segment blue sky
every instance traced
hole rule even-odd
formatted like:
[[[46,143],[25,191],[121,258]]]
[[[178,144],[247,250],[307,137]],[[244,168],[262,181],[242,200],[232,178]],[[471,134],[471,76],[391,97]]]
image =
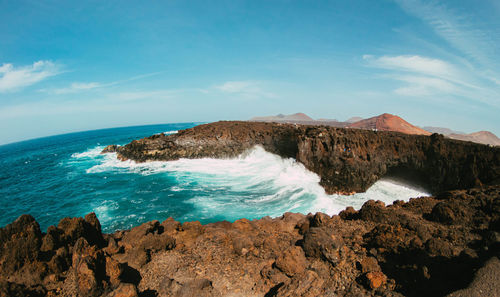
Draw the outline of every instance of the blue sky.
[[[0,127],[0,143],[74,131],[121,126],[159,123],[245,119],[258,115],[304,112],[315,118],[332,118],[344,120],[352,116],[370,117],[386,112],[399,115],[416,125],[442,126],[466,132],[485,130],[500,134],[500,1],[425,1],[421,0],[367,1],[58,1],[0,1]]]

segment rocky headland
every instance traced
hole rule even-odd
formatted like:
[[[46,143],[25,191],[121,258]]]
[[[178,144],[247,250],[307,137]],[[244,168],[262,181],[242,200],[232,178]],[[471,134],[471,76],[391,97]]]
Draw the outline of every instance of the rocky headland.
[[[157,135],[135,141],[123,147],[109,145],[105,152],[117,152],[118,158],[135,160],[139,162],[207,157],[233,157],[256,145],[284,157],[292,157],[320,175],[322,184],[328,192],[363,191],[379,178],[390,175],[421,183],[430,188],[435,196],[417,198],[387,206],[378,201],[367,201],[359,211],[349,207],[338,215],[285,213],[282,217],[251,220],[242,219],[232,223],[224,221],[205,225],[195,222],[177,222],[172,219],[148,222],[131,229],[103,235],[98,218],[92,213],[82,218],[66,218],[43,232],[33,217],[25,214],[0,230],[0,296],[365,296],[496,296],[500,290],[500,188],[499,176],[500,149],[472,143],[446,139],[439,135],[423,136],[326,127],[244,122],[219,122],[184,130],[174,135]]]
[[[119,159],[139,162],[175,160],[181,158],[200,158],[204,157],[221,158],[235,157],[256,145],[262,145],[265,150],[285,158],[294,158],[309,170],[319,175],[321,179],[320,183],[328,193],[340,192],[344,193],[363,192],[380,178],[388,176],[405,179],[421,186],[435,193],[446,190],[463,189],[492,184],[500,184],[500,148],[444,138],[441,134],[426,135],[411,135],[397,132],[339,128],[324,126],[315,126],[275,123],[253,122],[218,122],[199,126],[181,131],[172,135],[157,135],[134,141],[122,147],[114,145],[108,146],[103,152],[116,152]]]

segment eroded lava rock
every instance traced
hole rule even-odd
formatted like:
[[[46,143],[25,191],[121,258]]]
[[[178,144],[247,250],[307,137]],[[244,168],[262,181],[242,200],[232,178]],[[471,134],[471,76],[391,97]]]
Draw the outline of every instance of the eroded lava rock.
[[[119,159],[124,160],[129,159],[139,162],[158,160],[175,160],[181,158],[196,158],[209,157],[220,158],[236,156],[256,145],[261,145],[266,150],[286,158],[291,157],[304,164],[307,169],[318,174],[321,179],[320,183],[328,193],[341,192],[346,193],[363,192],[381,177],[392,176],[405,179],[428,188],[431,192],[436,193],[446,190],[461,189],[500,183],[500,148],[468,142],[446,139],[442,135],[434,134],[430,136],[418,135],[411,135],[395,132],[337,128],[331,127],[255,122],[216,122],[180,131],[172,135],[157,135],[134,141],[122,147],[114,145],[106,147],[103,152],[116,152]]]
[[[102,235],[99,222],[93,213],[84,218],[65,218],[56,226],[49,227],[46,234],[41,232],[37,222],[30,216],[24,215],[11,224],[0,229],[0,296],[445,296],[484,296],[479,292],[488,292],[493,297],[500,281],[487,273],[497,273],[500,253],[500,185],[465,190],[448,191],[434,197],[418,198],[388,206],[372,201],[367,202],[359,212],[349,208],[336,217],[320,213],[307,215],[287,213],[278,218],[264,218],[251,221],[244,219],[231,223],[226,221],[203,225],[196,222],[179,223],[170,218],[162,222],[152,221],[131,229]]]

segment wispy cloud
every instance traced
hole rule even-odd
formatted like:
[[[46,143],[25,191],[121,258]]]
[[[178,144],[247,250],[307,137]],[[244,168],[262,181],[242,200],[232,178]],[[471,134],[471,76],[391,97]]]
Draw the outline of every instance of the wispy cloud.
[[[453,47],[482,65],[487,67],[494,63],[498,65],[499,37],[496,26],[480,21],[470,13],[451,8],[446,4],[452,4],[453,2],[444,3],[436,1],[406,0],[395,0],[404,11],[420,19],[432,28],[436,34],[448,42]]]
[[[400,95],[409,96],[426,96],[433,95],[437,93],[446,93],[450,94],[453,93],[455,94],[460,92],[459,88],[458,88],[453,84],[445,80],[437,78],[430,77],[416,76],[399,76],[394,78],[404,82],[408,85],[402,87],[396,88],[393,92]]]
[[[28,66],[15,67],[11,64],[3,64],[0,68],[0,92],[12,92],[37,83],[50,77],[60,73],[60,67],[56,64],[50,61],[38,61]]]
[[[438,59],[413,55],[386,56],[376,57],[369,55],[364,55],[363,58],[370,66],[394,71],[402,73],[407,73],[412,74],[411,79],[400,79],[409,82],[417,82],[421,85],[425,85],[426,81],[430,86],[437,86],[437,80],[443,81],[439,85],[448,87],[442,89],[450,90],[449,85],[452,84],[463,86],[469,88],[474,88],[478,89],[479,87],[467,81],[470,79],[456,66],[448,62]],[[415,75],[420,75],[421,77],[419,80]],[[433,79],[422,79],[431,77]]]
[[[102,84],[95,82],[81,83],[83,82],[77,82],[73,83],[68,87],[50,90],[49,89],[49,93],[57,94],[61,94],[76,93],[84,90],[88,90],[95,89],[103,86],[102,85]],[[46,91],[44,88],[42,91]]]
[[[262,83],[255,81],[227,81],[220,85],[215,86],[215,89],[222,92],[227,93],[238,95],[245,97],[249,97],[256,98],[260,97],[267,98],[272,98],[277,96],[271,92],[266,91],[262,86]]]
[[[384,56],[378,57],[371,55],[364,55],[363,58],[367,66],[381,69],[383,72],[383,77],[396,81],[402,82],[403,85],[399,84],[394,87],[394,93],[404,96],[429,96],[446,95],[457,96],[467,98],[472,101],[476,101],[498,106],[498,90],[493,89],[485,84],[484,78],[480,74],[471,72],[454,64],[443,60],[415,55]]]
[[[94,82],[72,82],[69,86],[61,88],[44,89],[40,89],[41,92],[44,92],[57,95],[63,94],[76,93],[84,91],[87,91],[100,88],[109,87],[126,83],[134,81],[143,79],[154,76],[164,73],[163,71],[159,72],[156,72],[139,75],[121,80],[106,83]]]

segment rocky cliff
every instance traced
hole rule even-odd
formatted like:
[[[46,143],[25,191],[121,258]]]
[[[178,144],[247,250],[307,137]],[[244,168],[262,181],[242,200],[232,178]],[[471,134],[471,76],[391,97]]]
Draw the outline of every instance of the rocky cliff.
[[[226,221],[203,225],[198,222],[178,222],[171,218],[163,222],[153,221],[131,229],[103,235],[98,218],[92,213],[82,218],[66,218],[43,232],[33,217],[24,215],[0,230],[0,296],[223,296],[394,296],[496,296],[500,289],[500,211],[499,150],[487,146],[446,139],[439,135],[423,136],[321,127],[239,122],[220,122],[188,129],[171,136],[157,135],[132,142],[124,147],[108,146],[105,151],[116,151],[119,158],[140,161],[234,156],[257,144],[284,157],[293,157],[321,176],[323,185],[330,191],[363,190],[380,177],[389,174],[422,180],[437,192],[451,188],[469,188],[441,192],[435,196],[412,199],[406,203],[400,201],[388,206],[373,200],[366,202],[358,212],[349,207],[338,215],[285,213],[282,217],[253,220],[241,219],[233,223]]]
[[[321,213],[307,215],[287,213],[278,218],[265,218],[251,221],[244,219],[231,223],[225,221],[206,225],[195,222],[180,223],[170,218],[163,222],[153,221],[131,229],[102,235],[99,222],[93,213],[81,218],[65,218],[42,234],[37,222],[30,215],[23,215],[14,222],[0,229],[0,296],[255,296],[446,296],[495,296],[499,292],[500,254],[500,185],[475,189],[450,191],[434,197],[412,199],[407,203],[397,202],[387,207],[380,202],[368,201],[359,211],[349,208],[333,217]]]
[[[404,134],[395,132],[336,128],[331,127],[252,122],[216,122],[181,131],[173,135],[156,135],[132,142],[122,147],[108,146],[105,152],[116,151],[119,158],[123,160],[129,159],[141,162],[156,160],[175,160],[181,158],[192,158],[211,157],[218,158],[233,157],[256,145],[261,145],[268,151],[284,157],[291,157],[304,164],[306,168],[320,176],[322,185],[328,193],[340,192],[347,193],[364,191],[380,178],[386,176],[406,179],[413,183],[419,184],[432,192],[455,189],[463,189],[477,186],[500,183],[500,148],[448,139],[436,133],[430,136]]]

